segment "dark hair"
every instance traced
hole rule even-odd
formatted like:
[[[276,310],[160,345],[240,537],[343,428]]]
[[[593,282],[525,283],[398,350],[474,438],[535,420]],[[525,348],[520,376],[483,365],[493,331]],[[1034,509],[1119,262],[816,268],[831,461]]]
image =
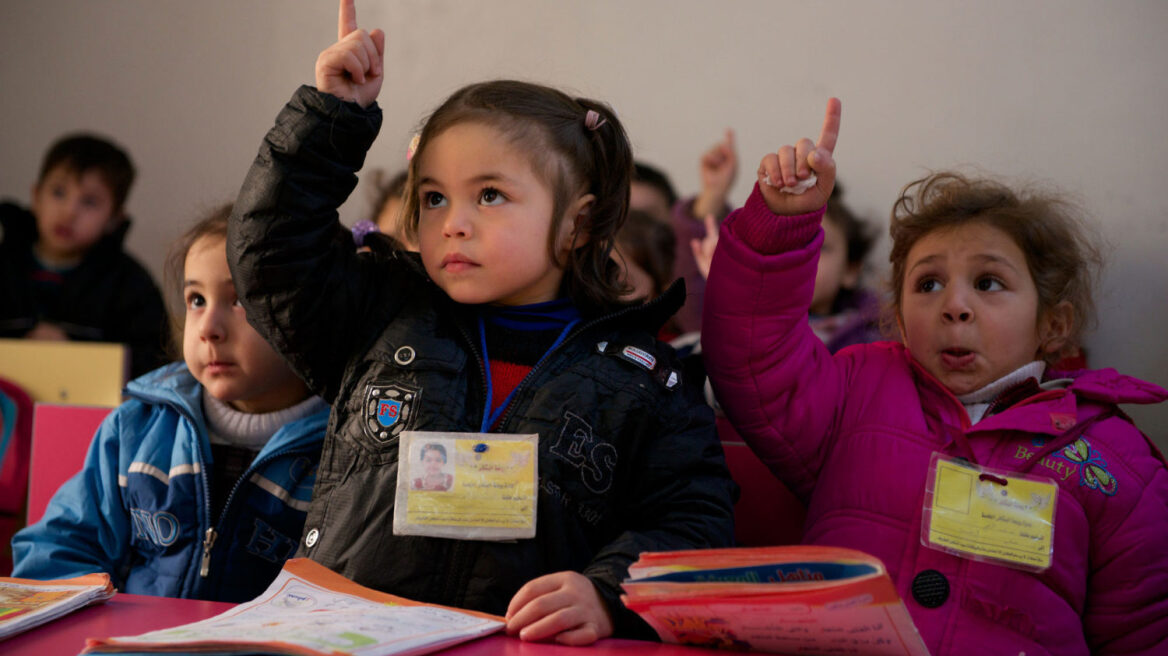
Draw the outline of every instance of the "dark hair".
[[[905,185],[893,208],[890,223],[893,309],[900,314],[908,253],[916,242],[934,230],[952,228],[972,223],[982,223],[998,229],[1009,235],[1025,255],[1029,272],[1036,285],[1040,315],[1066,300],[1073,307],[1073,319],[1068,338],[1059,352],[1044,354],[1050,363],[1075,350],[1083,333],[1094,324],[1095,316],[1092,287],[1102,265],[1102,254],[1091,238],[1097,238],[1078,216],[1078,210],[1067,201],[1050,193],[1031,189],[1015,190],[992,179],[967,177],[955,172],[937,172]]]
[[[125,151],[110,141],[94,135],[78,133],[64,136],[52,145],[43,159],[38,178],[38,184],[44,181],[49,172],[61,165],[79,176],[92,171],[97,171],[110,190],[114,203],[113,211],[115,215],[120,214],[122,210],[135,176],[135,169],[129,157]]]
[[[627,214],[632,163],[631,149],[624,129],[609,105],[585,98],[573,98],[560,91],[542,85],[510,80],[496,80],[469,85],[455,92],[427,118],[410,165],[403,212],[407,236],[416,241],[419,217],[418,166],[432,140],[454,125],[472,121],[497,130],[530,155],[534,170],[551,190],[554,202],[548,248],[554,262],[561,263],[555,244],[564,212],[573,200],[584,193],[596,196],[586,220],[577,226],[571,238],[587,237],[583,245],[570,251],[561,288],[584,314],[601,312],[620,305],[620,267],[609,258],[615,237]],[[597,112],[604,122],[595,129],[585,127],[585,116],[589,110]]]
[[[178,291],[178,308],[184,307],[181,298],[186,258],[190,250],[196,242],[205,237],[217,237],[226,239],[229,218],[233,207],[231,202],[216,207],[189,227],[180,238],[171,245],[164,265],[164,282],[167,293],[172,299]],[[177,343],[172,344],[172,357],[177,360],[183,359],[182,344],[184,328],[183,316],[186,312],[171,312],[172,332]]]
[[[434,451],[440,453],[445,464],[447,461],[447,455],[445,447],[443,445],[436,443],[427,443],[422,447],[420,455],[420,460],[424,460],[425,456],[428,451]]]
[[[647,272],[653,280],[654,285],[653,296],[660,296],[673,280],[673,271],[676,252],[676,237],[671,227],[658,220],[647,212],[630,209],[625,223],[615,239],[622,253]]]
[[[637,160],[634,165],[633,181],[648,185],[659,191],[665,198],[669,207],[673,207],[677,202],[678,196],[668,176],[658,168]]]
[[[845,236],[847,247],[847,262],[852,265],[861,264],[869,253],[875,241],[876,233],[870,228],[868,223],[856,215],[843,201],[844,190],[837,179],[832,193],[827,202],[825,218],[841,228]]]

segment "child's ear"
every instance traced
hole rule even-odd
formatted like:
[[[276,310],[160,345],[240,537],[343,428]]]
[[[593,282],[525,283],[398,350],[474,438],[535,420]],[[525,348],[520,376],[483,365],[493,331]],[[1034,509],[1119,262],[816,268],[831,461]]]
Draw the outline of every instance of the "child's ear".
[[[594,194],[585,194],[576,199],[565,211],[564,219],[561,223],[560,228],[559,242],[564,252],[574,250],[583,246],[589,241],[589,233],[588,226],[593,205],[595,204],[596,198]]]
[[[1068,301],[1063,301],[1043,312],[1039,320],[1038,331],[1040,355],[1056,353],[1064,347],[1073,327],[1074,318],[1073,305]]]

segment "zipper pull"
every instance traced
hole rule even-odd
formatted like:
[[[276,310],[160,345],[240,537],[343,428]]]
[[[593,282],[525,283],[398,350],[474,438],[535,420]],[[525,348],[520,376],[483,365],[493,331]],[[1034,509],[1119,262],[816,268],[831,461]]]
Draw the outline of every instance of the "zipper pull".
[[[203,545],[204,550],[202,556],[200,572],[200,577],[207,578],[209,575],[211,550],[217,538],[217,534],[214,528],[208,528],[205,534]]]

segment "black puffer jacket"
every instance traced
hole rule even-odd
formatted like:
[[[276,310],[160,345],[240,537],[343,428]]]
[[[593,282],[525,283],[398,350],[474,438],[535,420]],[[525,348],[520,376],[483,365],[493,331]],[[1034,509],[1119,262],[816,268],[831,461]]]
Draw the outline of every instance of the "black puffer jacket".
[[[113,232],[96,243],[75,268],[66,273],[58,296],[50,306],[42,310],[31,276],[38,268],[33,255],[33,246],[37,239],[36,219],[30,212],[12,203],[2,203],[0,207],[0,223],[3,229],[3,240],[0,244],[0,337],[22,337],[38,323],[44,321],[59,325],[72,340],[117,342],[129,345],[131,353],[131,377],[140,376],[166,363],[171,334],[164,301],[151,276],[135,259],[122,250],[122,244],[130,223],[127,219]]]
[[[536,538],[509,542],[467,541],[392,535],[399,430],[478,431],[485,401],[484,363],[477,347],[474,307],[456,304],[427,277],[416,254],[356,254],[350,234],[338,223],[336,209],[354,187],[358,171],[380,125],[380,109],[364,110],[304,86],[295,95],[268,134],[243,187],[229,228],[228,257],[250,321],[334,407],[300,552],[365,585],[415,599],[501,613],[520,586],[539,575],[565,570],[581,571],[592,579],[612,612],[618,636],[651,637],[652,631],[619,603],[619,584],[640,552],[726,546],[731,543],[734,485],[728,476],[709,407],[681,380],[675,353],[649,336],[680,306],[684,293],[680,285],[654,303],[583,321],[522,383],[496,430],[509,433],[538,433],[540,488]],[[388,433],[376,428],[371,400],[382,393],[406,400],[401,419]],[[623,354],[627,345],[644,350],[657,360],[650,368]]]

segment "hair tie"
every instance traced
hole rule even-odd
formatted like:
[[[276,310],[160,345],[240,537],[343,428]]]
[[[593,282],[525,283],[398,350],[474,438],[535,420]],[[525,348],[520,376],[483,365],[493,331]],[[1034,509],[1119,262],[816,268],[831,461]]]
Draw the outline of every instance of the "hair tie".
[[[584,124],[589,130],[594,131],[606,123],[606,119],[600,115],[597,111],[591,109],[586,112]]]
[[[355,245],[359,247],[364,245],[365,237],[372,233],[378,232],[378,227],[372,222],[368,220],[361,220],[354,224],[351,229]]]
[[[406,159],[407,163],[412,160],[420,142],[421,133],[416,133],[408,144],[406,155]]]

